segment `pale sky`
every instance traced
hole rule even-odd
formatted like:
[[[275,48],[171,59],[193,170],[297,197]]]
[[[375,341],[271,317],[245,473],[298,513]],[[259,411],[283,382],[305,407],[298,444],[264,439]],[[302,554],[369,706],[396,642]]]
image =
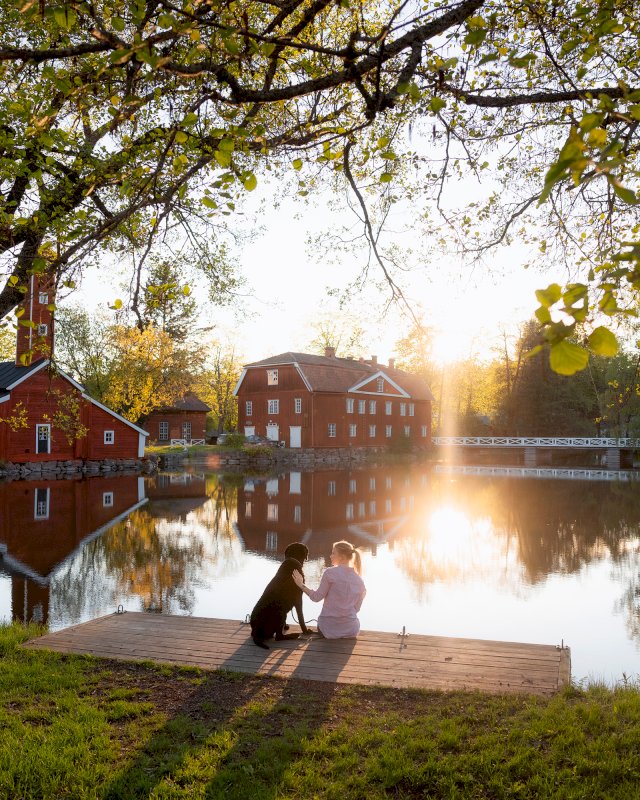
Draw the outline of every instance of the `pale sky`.
[[[258,232],[238,252],[240,270],[247,282],[247,296],[240,301],[246,312],[238,317],[233,310],[210,307],[206,314],[216,327],[214,334],[219,339],[233,341],[244,362],[249,362],[289,350],[302,350],[314,335],[308,324],[319,316],[338,309],[338,301],[327,296],[327,288],[343,288],[356,277],[363,260],[363,254],[342,255],[338,264],[330,263],[307,243],[307,235],[316,235],[349,220],[348,213],[336,214],[323,207],[320,199],[315,205],[287,199],[276,209],[268,202],[266,211],[258,211],[259,201],[267,196],[268,187],[259,187],[251,198],[247,213],[240,217],[242,223]],[[518,324],[530,317],[537,305],[533,291],[563,277],[550,274],[542,276],[522,267],[527,253],[513,249],[495,252],[491,269],[466,267],[446,256],[439,262],[419,265],[414,271],[402,274],[403,288],[410,302],[423,310],[426,322],[440,332],[436,350],[443,361],[487,350],[503,325],[514,331]],[[384,319],[380,315],[380,292],[371,291],[356,295],[346,308],[364,320],[370,352],[384,362],[394,355],[394,343],[408,331],[409,323],[392,310]],[[121,294],[111,279],[103,281],[99,272],[90,270],[70,302],[85,302],[89,307],[107,309],[108,304]],[[417,232],[402,236],[402,244],[414,249],[414,261],[419,260],[420,240]],[[377,281],[383,276],[375,264],[369,274]],[[355,230],[361,230],[354,217]]]

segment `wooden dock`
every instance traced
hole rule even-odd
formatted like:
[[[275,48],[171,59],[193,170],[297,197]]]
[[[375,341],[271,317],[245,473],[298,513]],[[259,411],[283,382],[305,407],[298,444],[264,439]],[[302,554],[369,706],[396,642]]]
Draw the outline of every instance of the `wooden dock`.
[[[106,616],[31,640],[26,647],[125,660],[142,660],[310,680],[396,687],[453,690],[479,690],[497,693],[518,692],[551,695],[570,681],[570,650],[556,646],[417,635],[408,635],[363,631],[357,640],[326,640],[314,635],[281,642],[270,641],[270,650],[260,649],[251,642],[249,625],[229,620],[125,612]]]

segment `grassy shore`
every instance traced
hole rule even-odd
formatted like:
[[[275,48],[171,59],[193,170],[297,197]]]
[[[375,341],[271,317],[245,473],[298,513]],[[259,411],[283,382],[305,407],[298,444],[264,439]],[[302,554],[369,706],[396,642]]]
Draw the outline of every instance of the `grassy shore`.
[[[634,687],[571,689],[553,698],[391,690],[178,669],[26,651],[18,644],[40,632],[35,627],[0,626],[0,797],[14,800],[68,798],[212,798],[228,800],[275,800],[282,798],[353,800],[388,798],[507,799],[640,798],[640,695]]]

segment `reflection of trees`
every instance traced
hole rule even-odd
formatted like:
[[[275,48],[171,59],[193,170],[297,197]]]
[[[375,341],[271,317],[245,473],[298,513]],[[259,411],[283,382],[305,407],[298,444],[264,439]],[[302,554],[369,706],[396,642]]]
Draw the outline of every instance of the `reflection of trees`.
[[[194,596],[189,584],[196,570],[200,567],[204,554],[203,544],[187,534],[181,526],[154,519],[145,507],[132,513],[126,520],[115,525],[97,541],[98,547],[102,552],[106,569],[115,579],[118,592],[137,595],[141,598],[144,609],[169,613],[176,611],[189,612],[193,605]]]
[[[636,538],[628,542],[624,553],[619,557],[614,576],[618,578],[620,583],[627,583],[627,587],[614,607],[614,612],[625,614],[627,630],[631,638],[640,641],[640,539]]]

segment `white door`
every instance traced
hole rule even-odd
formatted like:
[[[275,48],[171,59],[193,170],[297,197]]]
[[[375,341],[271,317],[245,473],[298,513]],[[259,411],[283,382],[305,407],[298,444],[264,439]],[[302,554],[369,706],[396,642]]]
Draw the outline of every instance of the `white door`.
[[[301,448],[301,426],[290,426],[290,448]]]
[[[255,434],[255,426],[245,426],[244,431],[244,435],[247,436],[251,436]]]
[[[279,425],[271,423],[266,425],[266,434],[267,438],[273,441],[279,441]]]

